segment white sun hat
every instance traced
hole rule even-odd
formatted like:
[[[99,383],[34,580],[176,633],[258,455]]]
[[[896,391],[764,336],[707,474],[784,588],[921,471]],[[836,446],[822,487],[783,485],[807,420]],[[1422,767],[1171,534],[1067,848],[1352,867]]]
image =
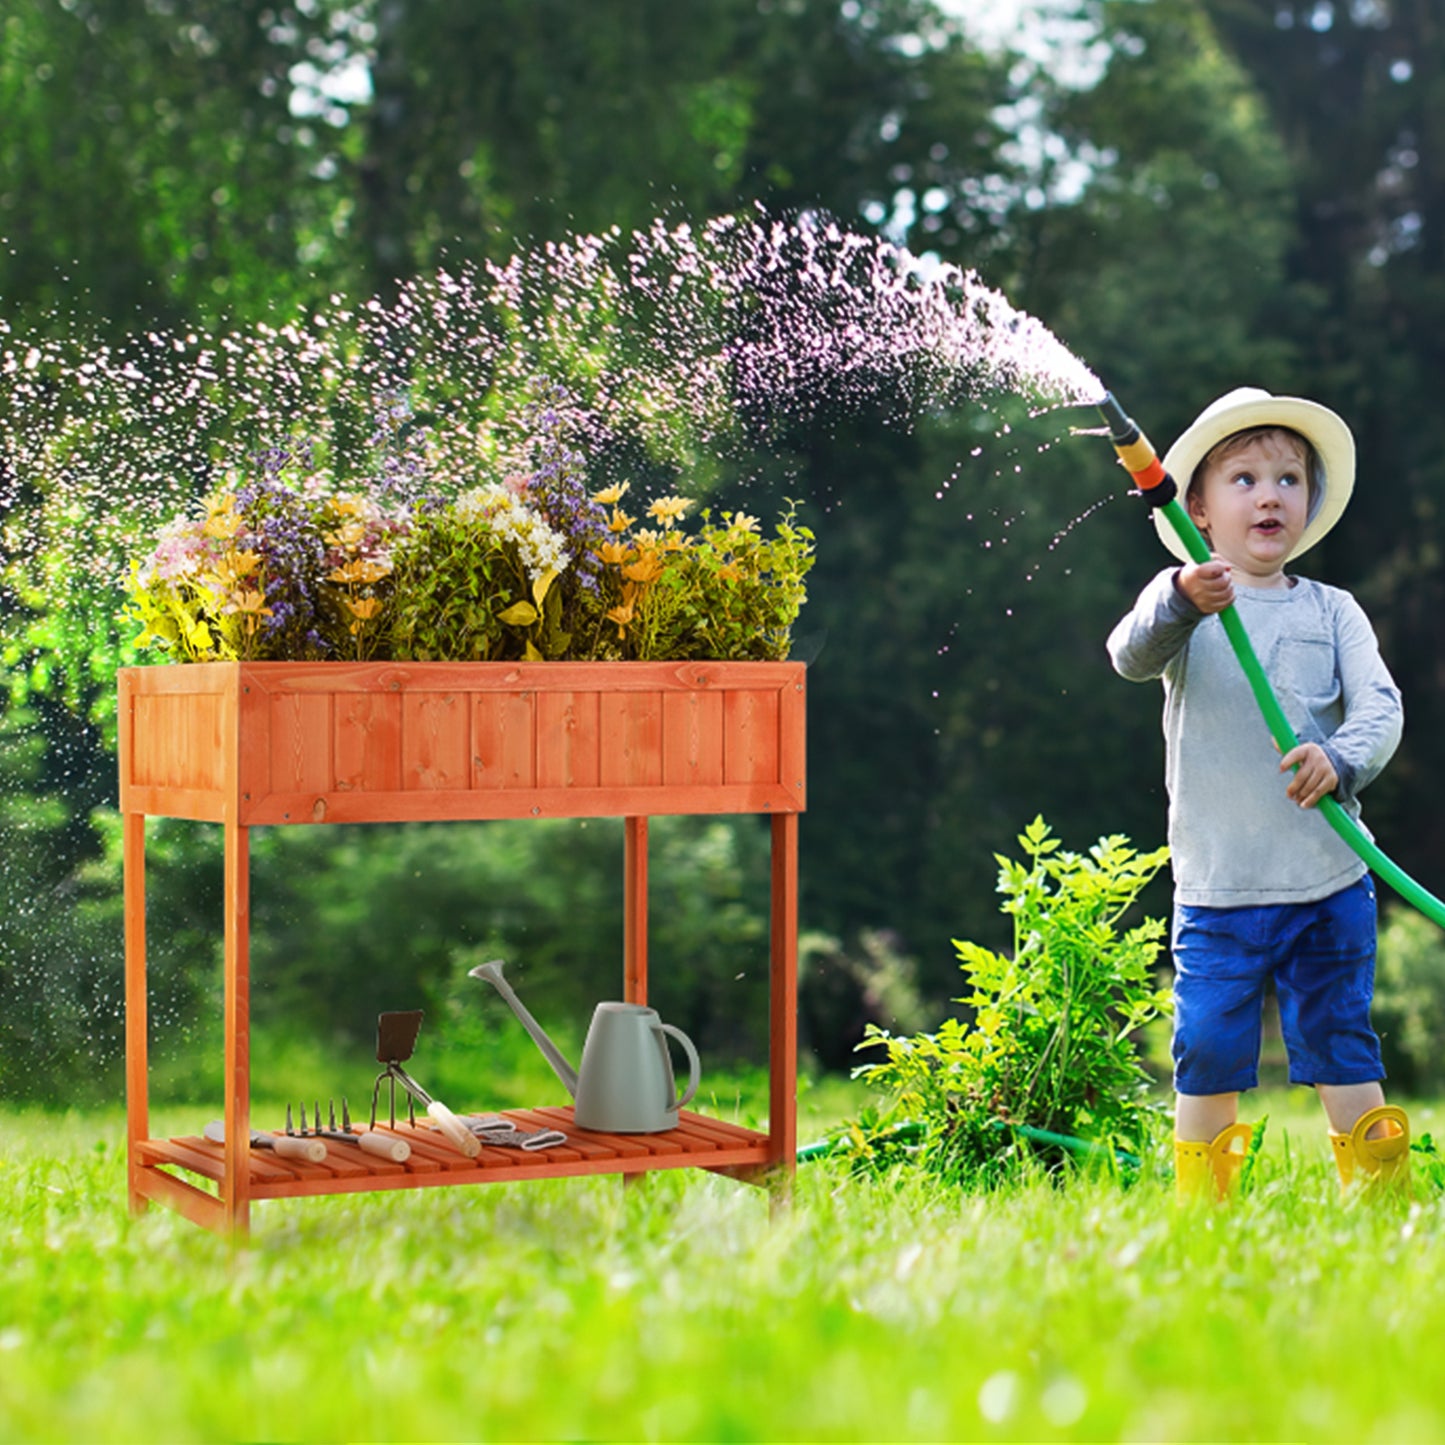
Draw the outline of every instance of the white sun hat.
[[[1355,444],[1349,427],[1336,413],[1317,403],[1301,398],[1273,395],[1259,388],[1239,387],[1209,404],[1164,455],[1163,466],[1178,484],[1181,505],[1196,468],[1217,444],[1239,431],[1266,426],[1284,427],[1303,435],[1314,447],[1318,464],[1307,524],[1290,557],[1297,557],[1321,540],[1339,520],[1352,494],[1355,472]],[[1152,515],[1165,548],[1184,563],[1192,560],[1167,517],[1157,508]]]

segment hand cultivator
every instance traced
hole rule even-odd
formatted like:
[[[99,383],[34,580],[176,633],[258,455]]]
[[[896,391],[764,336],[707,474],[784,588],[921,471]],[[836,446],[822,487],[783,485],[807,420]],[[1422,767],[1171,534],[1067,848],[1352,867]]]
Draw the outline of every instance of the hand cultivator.
[[[444,1135],[468,1158],[474,1158],[480,1153],[481,1142],[451,1110],[428,1094],[402,1067],[403,1062],[411,1057],[423,1017],[423,1010],[381,1013],[378,1020],[377,1060],[385,1066],[374,1081],[370,1129],[375,1130],[379,1090],[384,1079],[390,1084],[390,1125],[395,1128],[396,1083],[400,1082],[407,1096],[409,1122],[415,1126],[414,1103],[419,1102]]]
[[[287,1105],[285,1133],[287,1137],[328,1140],[360,1148],[364,1152],[394,1162],[404,1162],[411,1154],[410,1144],[402,1138],[371,1130],[361,1133],[353,1132],[347,1100],[343,1097],[341,1125],[337,1125],[334,1101],[329,1104],[329,1125],[322,1128],[319,1100],[315,1102],[312,1125],[308,1128],[305,1104],[299,1105],[300,1129],[294,1128],[291,1106]]]

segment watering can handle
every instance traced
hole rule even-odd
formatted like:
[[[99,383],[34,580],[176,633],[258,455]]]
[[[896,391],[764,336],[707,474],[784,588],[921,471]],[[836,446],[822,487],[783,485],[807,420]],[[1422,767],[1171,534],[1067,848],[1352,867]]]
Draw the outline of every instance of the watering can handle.
[[[688,1057],[690,1076],[688,1087],[682,1096],[669,1102],[668,1108],[681,1108],[693,1099],[700,1081],[700,1062],[696,1048],[688,1036],[677,1027],[659,1021],[656,1026],[662,1033],[673,1036],[681,1043]]]

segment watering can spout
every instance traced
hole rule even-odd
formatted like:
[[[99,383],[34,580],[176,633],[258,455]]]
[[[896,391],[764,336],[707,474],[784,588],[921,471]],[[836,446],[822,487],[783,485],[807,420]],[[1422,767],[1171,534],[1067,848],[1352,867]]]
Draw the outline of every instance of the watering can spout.
[[[577,1097],[578,1073],[566,1060],[504,978],[502,961],[494,960],[475,966],[469,971],[469,975],[491,983],[509,1006],[537,1045],[573,1099]]]

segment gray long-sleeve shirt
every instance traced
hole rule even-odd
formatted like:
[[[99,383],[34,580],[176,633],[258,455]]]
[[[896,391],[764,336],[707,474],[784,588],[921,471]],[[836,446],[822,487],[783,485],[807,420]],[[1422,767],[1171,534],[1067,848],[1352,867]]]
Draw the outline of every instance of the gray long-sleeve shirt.
[[[1153,578],[1107,640],[1115,670],[1130,681],[1163,680],[1170,848],[1178,903],[1217,907],[1314,901],[1349,885],[1368,870],[1315,809],[1302,809],[1286,796],[1287,775],[1218,615],[1202,615],[1177,589],[1173,567]],[[1385,767],[1403,732],[1401,696],[1380,656],[1374,632],[1363,611],[1346,591],[1297,577],[1288,589],[1235,588],[1235,605],[1287,717],[1301,741],[1321,744],[1340,777],[1335,797],[1352,817],[1359,819],[1358,793]]]

